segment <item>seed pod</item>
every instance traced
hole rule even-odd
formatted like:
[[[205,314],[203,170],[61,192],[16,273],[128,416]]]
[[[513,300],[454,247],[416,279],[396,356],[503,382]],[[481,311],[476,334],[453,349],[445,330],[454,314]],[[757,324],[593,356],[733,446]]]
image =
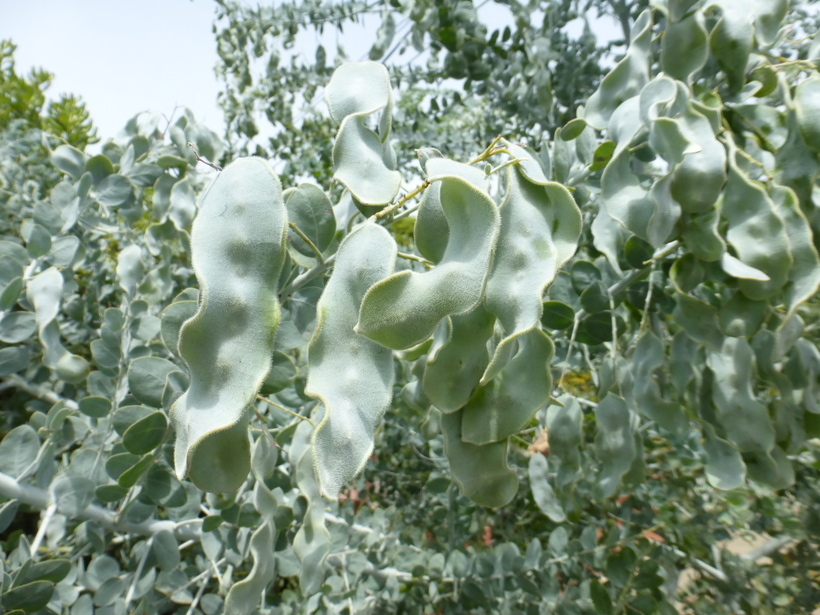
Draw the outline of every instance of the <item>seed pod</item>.
[[[191,379],[190,387],[172,406],[171,415],[176,431],[175,467],[178,477],[189,476],[199,488],[209,491],[234,491],[245,479],[251,465],[247,429],[247,411],[270,369],[275,333],[279,322],[278,279],[285,253],[284,243],[287,226],[286,212],[279,180],[264,159],[252,157],[236,160],[225,169],[208,190],[192,228],[191,237],[192,260],[200,288],[200,302],[198,312],[181,327],[179,343],[180,356],[188,363]]]

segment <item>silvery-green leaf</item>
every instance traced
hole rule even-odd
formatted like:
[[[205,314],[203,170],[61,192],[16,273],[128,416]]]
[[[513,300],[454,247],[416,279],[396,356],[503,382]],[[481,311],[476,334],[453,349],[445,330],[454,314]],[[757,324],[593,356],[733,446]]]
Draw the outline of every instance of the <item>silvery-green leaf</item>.
[[[56,267],[51,267],[37,275],[28,282],[26,289],[27,300],[33,305],[37,322],[41,330],[56,317],[59,311],[63,284],[63,276]]]
[[[719,261],[726,250],[725,242],[718,231],[718,225],[720,221],[720,216],[717,209],[691,215],[683,215],[682,220],[682,237],[685,244],[698,259],[708,262]]]
[[[479,505],[495,508],[506,505],[515,495],[518,489],[518,480],[514,472],[509,469],[506,463],[508,440],[484,445],[477,445],[463,442],[461,438],[462,412],[458,411],[453,413],[441,415],[441,424],[445,439],[445,452],[450,463],[450,470],[454,479],[460,487],[463,494]]]
[[[183,325],[180,333],[179,352],[189,366],[191,386],[174,404],[171,413],[176,433],[175,464],[178,477],[189,476],[201,488],[214,491],[233,491],[246,479],[250,463],[247,429],[247,409],[269,372],[279,314],[277,295],[278,280],[285,254],[286,213],[279,181],[265,161],[259,158],[243,158],[227,166],[208,189],[192,229],[191,240],[194,267],[200,286],[200,305],[196,315]]]
[[[26,311],[18,311],[9,313],[0,319],[0,341],[9,344],[15,344],[23,342],[33,335],[37,330],[37,324],[33,313]]]
[[[750,300],[741,291],[735,291],[725,303],[720,308],[719,317],[721,329],[727,335],[735,337],[753,337],[765,318],[768,306],[767,302]]]
[[[487,193],[479,190],[459,176],[441,178],[441,203],[451,228],[450,238],[442,261],[433,269],[423,273],[404,271],[393,275],[371,287],[362,303],[356,331],[385,346],[396,349],[408,348],[423,341],[431,335],[440,321],[446,316],[461,314],[471,311],[481,299],[489,272],[499,227],[499,215],[497,207]]]
[[[168,215],[178,230],[190,231],[191,225],[197,212],[196,201],[196,197],[189,177],[174,183],[170,191]]]
[[[718,325],[718,313],[714,307],[682,292],[678,292],[675,296],[676,305],[673,314],[675,319],[690,338],[715,349],[719,349],[723,341],[723,336]]]
[[[117,276],[119,279],[120,286],[129,296],[133,297],[136,291],[137,286],[142,279],[144,272],[141,256],[142,256],[140,246],[132,244],[121,251],[117,257]]]
[[[548,471],[549,465],[545,456],[539,453],[531,455],[529,462],[529,474],[531,487],[535,501],[540,510],[546,515],[555,523],[560,523],[566,520],[566,515],[550,484]]]
[[[563,395],[558,398],[558,402],[564,405],[550,405],[547,410],[547,430],[550,455],[560,461],[556,483],[561,489],[576,480],[579,474],[581,457],[579,448],[582,441],[582,429],[583,413],[576,398],[568,395]]]
[[[704,436],[704,448],[707,459],[705,469],[707,479],[712,486],[718,489],[728,490],[737,488],[745,483],[746,467],[738,450],[729,442],[718,437],[715,433],[714,428],[707,423],[703,426]]]
[[[141,357],[132,361],[128,368],[128,380],[130,391],[139,402],[158,408],[163,406],[161,396],[168,374],[178,369],[171,361],[157,357]]]
[[[362,299],[369,288],[392,272],[396,254],[396,243],[384,228],[370,222],[359,227],[346,237],[339,248],[333,272],[317,305],[318,323],[308,351],[309,371],[305,392],[321,402],[321,419],[312,438],[313,452],[320,491],[326,497],[336,499],[344,486],[359,473],[372,452],[375,430],[391,401],[394,375],[392,351],[354,332]]]
[[[770,277],[758,269],[745,264],[727,252],[721,256],[721,267],[725,273],[735,278],[749,280],[754,280],[764,282],[770,281]]]
[[[51,235],[47,229],[36,223],[31,226],[27,239],[27,251],[32,258],[38,258],[47,254],[51,248],[52,243],[52,239]]]
[[[121,175],[110,175],[101,182],[97,188],[97,201],[105,207],[118,208],[131,203],[134,197],[134,188],[130,181],[125,177]]]
[[[36,432],[31,426],[24,424],[14,428],[6,434],[0,442],[0,472],[17,479],[35,460],[40,447],[40,442]]]
[[[51,154],[50,158],[52,163],[61,171],[71,176],[74,180],[78,180],[83,173],[85,166],[86,157],[81,151],[67,144],[64,144],[57,147]]]
[[[598,202],[599,209],[592,222],[591,229],[593,240],[593,246],[606,257],[608,263],[619,276],[623,274],[618,261],[618,255],[621,251],[627,233],[621,225],[607,211],[604,203],[600,201]]]
[[[336,229],[336,222],[330,201],[326,194],[318,186],[311,184],[302,184],[286,196],[286,206],[288,213],[288,220],[296,226],[313,244],[321,253],[328,248],[335,237]],[[291,228],[288,233],[288,248],[291,253],[295,252],[299,255],[315,259],[316,255],[309,245]]]
[[[435,182],[424,191],[416,217],[414,229],[414,238],[416,247],[421,255],[434,263],[439,263],[444,256],[449,239],[449,227],[440,198],[441,183]]]
[[[23,283],[22,277],[17,277],[10,280],[0,291],[0,310],[10,310],[16,303],[22,293],[24,284]]]
[[[130,426],[123,434],[123,445],[127,451],[139,455],[147,453],[155,449],[164,439],[167,429],[167,420],[163,412],[156,411],[141,419]]]

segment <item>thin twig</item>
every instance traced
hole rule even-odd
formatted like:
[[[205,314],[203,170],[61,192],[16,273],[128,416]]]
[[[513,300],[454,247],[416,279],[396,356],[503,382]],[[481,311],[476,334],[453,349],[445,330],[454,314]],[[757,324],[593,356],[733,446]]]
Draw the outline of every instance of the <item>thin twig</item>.
[[[405,203],[419,194],[433,183],[429,180],[425,180],[416,188],[402,197],[392,205],[374,214],[374,219],[380,219],[397,210]]]
[[[324,258],[321,252],[317,247],[303,232],[297,225],[292,222],[288,222],[288,226],[305,242],[314,253],[317,259],[320,263],[324,262]]]
[[[139,578],[144,568],[148,556],[151,551],[153,542],[153,536],[146,541],[144,549],[136,570],[131,584],[125,597],[125,606],[124,610],[128,612],[128,607],[133,598]]]
[[[498,143],[503,137],[503,135],[498,135],[483,152],[471,160],[466,164],[472,165],[487,159],[493,155],[502,151],[501,149],[497,150],[495,148]]]
[[[202,158],[199,154],[196,148],[192,142],[188,142],[187,144],[192,150],[194,154],[197,161],[201,162],[214,169],[218,171],[222,171],[222,168],[215,164],[209,161]]]
[[[573,326],[563,367],[558,383],[565,392],[569,392],[565,382],[565,376],[568,368],[572,350],[580,320],[579,316],[580,312],[576,314]]]
[[[648,325],[649,319],[648,317],[653,295],[653,276],[655,272],[655,262],[653,260],[648,279],[649,288],[645,300],[643,308],[643,313],[639,328],[639,332],[643,332]]]
[[[316,428],[313,422],[310,418],[301,415],[271,400],[257,394],[257,399],[265,402],[301,420],[306,421]]]
[[[37,557],[37,552],[47,530],[47,527],[57,510],[57,505],[53,503],[47,507],[42,517],[40,525],[33,541],[31,544],[30,549],[32,559],[36,561]]]
[[[279,300],[282,302],[287,299],[290,295],[306,285],[309,281],[327,271],[334,262],[337,254],[333,254],[326,258],[323,262],[318,264],[311,269],[299,275],[295,278],[284,288],[279,292]]]
[[[421,263],[428,268],[433,266],[432,262],[422,257],[411,254],[399,252],[397,254],[398,257],[414,261]]]

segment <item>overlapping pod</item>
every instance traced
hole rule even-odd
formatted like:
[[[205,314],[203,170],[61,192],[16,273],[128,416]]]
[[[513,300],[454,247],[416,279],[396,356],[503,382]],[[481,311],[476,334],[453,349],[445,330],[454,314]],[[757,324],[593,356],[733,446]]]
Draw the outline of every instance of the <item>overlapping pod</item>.
[[[388,139],[392,120],[392,92],[388,71],[383,65],[375,62],[346,63],[336,70],[326,88],[326,99],[331,117],[340,124],[336,141],[333,148],[334,178],[341,182],[359,202],[365,205],[383,205],[391,201],[398,192],[401,182],[401,175],[395,168],[395,154]],[[367,116],[380,112],[377,134],[366,125]]]
[[[500,208],[500,232],[490,275],[486,286],[485,303],[488,310],[497,316],[504,329],[506,337],[499,345],[492,361],[481,382],[485,385],[503,366],[499,360],[503,355],[511,358],[514,353],[509,347],[524,333],[540,328],[540,320],[543,310],[543,292],[553,280],[558,270],[576,251],[582,225],[581,214],[570,193],[564,186],[548,180],[536,160],[534,151],[506,142],[506,147],[522,162],[509,166],[506,197]]]
[[[408,348],[430,337],[441,320],[448,316],[467,313],[476,307],[481,300],[490,268],[499,228],[498,208],[485,190],[472,179],[477,170],[445,159],[430,159],[427,164],[429,181],[440,182],[440,200],[450,228],[449,240],[442,259],[434,269],[423,273],[406,271],[394,274],[371,287],[362,303],[356,331],[389,348],[400,349]]]
[[[385,229],[371,221],[354,230],[342,243],[337,254],[334,270],[317,305],[318,324],[309,347],[309,374],[305,391],[321,401],[321,420],[312,436],[313,454],[321,494],[336,500],[344,485],[360,471],[373,449],[374,432],[391,400],[394,374],[391,350],[354,332],[362,299],[369,288],[392,273],[397,249],[395,242]]]
[[[175,468],[180,478],[188,475],[197,486],[207,491],[234,491],[245,481],[250,465],[249,444],[247,430],[247,410],[269,371],[280,311],[277,299],[278,279],[283,262],[287,219],[279,180],[264,159],[253,157],[236,160],[225,168],[206,193],[191,232],[192,261],[200,288],[200,300],[198,312],[181,327],[178,352],[188,365],[191,378],[190,388],[173,404],[171,415],[176,431]]]

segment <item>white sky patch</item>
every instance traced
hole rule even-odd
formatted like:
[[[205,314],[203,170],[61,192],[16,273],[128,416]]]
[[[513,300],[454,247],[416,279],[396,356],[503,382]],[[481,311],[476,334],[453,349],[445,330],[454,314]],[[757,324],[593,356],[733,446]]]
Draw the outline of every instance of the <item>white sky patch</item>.
[[[216,5],[210,0],[141,0],[134,2],[91,0],[29,0],[24,2],[7,0],[1,4],[0,38],[12,40],[17,46],[15,57],[17,74],[27,74],[32,67],[41,67],[56,76],[46,95],[55,100],[62,92],[82,96],[103,141],[116,136],[130,118],[142,111],[155,111],[170,117],[177,105],[190,107],[197,119],[221,134],[223,128],[222,113],[216,102],[219,85],[214,70],[217,58],[212,27]]]

